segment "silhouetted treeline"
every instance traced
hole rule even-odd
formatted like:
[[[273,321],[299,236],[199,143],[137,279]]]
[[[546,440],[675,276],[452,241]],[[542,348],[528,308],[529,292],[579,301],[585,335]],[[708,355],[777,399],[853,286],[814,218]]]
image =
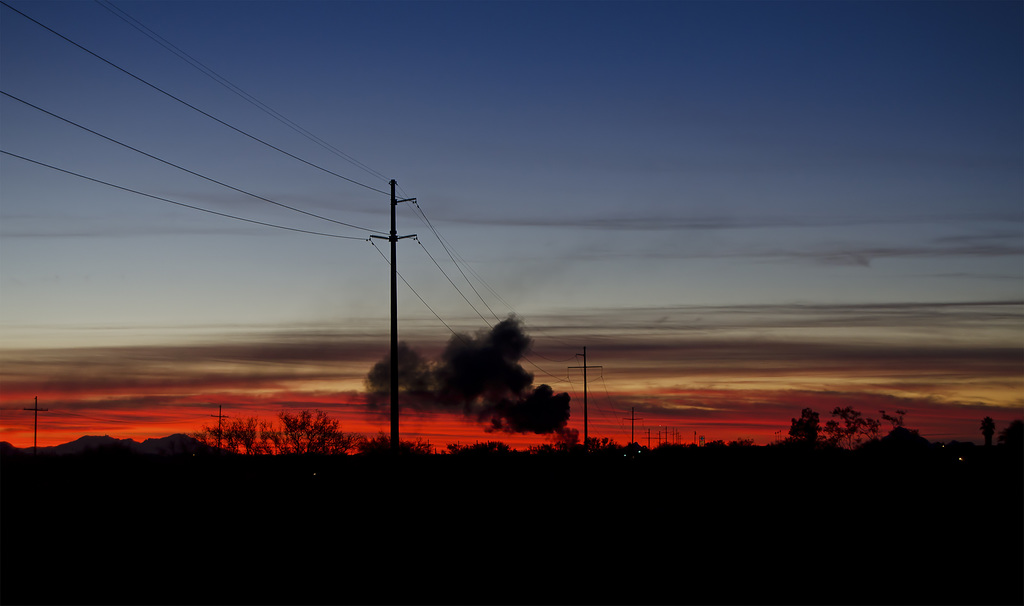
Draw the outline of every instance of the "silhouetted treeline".
[[[500,442],[449,445],[438,454],[409,442],[393,457],[388,436],[370,438],[366,450],[328,457],[311,448],[289,456],[130,456],[113,452],[61,457],[0,456],[0,579],[0,602],[99,604],[470,604],[661,604],[1020,604],[1024,598],[1024,461],[1013,428],[994,446],[931,443],[898,424],[885,435],[852,449],[787,441],[771,446],[753,446],[747,441],[653,447],[594,439],[587,450],[570,443],[516,452]]]
[[[206,426],[192,436],[209,448],[233,454],[268,455],[318,454],[323,455],[376,454],[390,452],[390,437],[382,433],[371,437],[343,432],[339,422],[320,410],[293,412],[281,411],[277,423],[254,417],[241,417]],[[833,418],[822,424],[819,413],[809,408],[803,409],[799,418],[792,418],[787,438],[770,446],[818,450],[837,449],[869,451],[876,456],[885,453],[903,453],[940,449],[946,445],[930,442],[916,430],[908,428],[904,421],[906,410],[897,410],[892,414],[880,410],[881,420],[871,418],[850,407],[836,407],[831,413]],[[575,432],[563,432],[547,443],[527,448],[522,452],[530,454],[581,454],[631,457],[661,450],[696,447],[696,444],[660,444],[650,448],[637,443],[622,445],[609,438],[589,438],[586,445],[577,442]],[[423,440],[401,441],[400,450],[404,454],[518,455],[512,447],[497,440],[470,444],[450,443],[443,450]],[[1024,449],[1024,422],[1017,420],[1000,431],[998,446],[1013,450]],[[755,446],[752,439],[739,438],[731,441],[715,440],[704,443],[702,447],[748,448]],[[996,429],[994,421],[986,416],[980,427],[986,446],[991,446]],[[881,421],[887,421],[891,427],[883,434]]]
[[[460,446],[444,456],[341,456],[3,457],[0,478],[2,497],[2,603],[148,604],[417,603],[427,604],[554,603],[958,604],[1020,603],[1022,597],[1022,461],[1003,446],[924,448],[914,457],[862,449],[734,446],[599,449],[587,457],[572,451],[512,452],[498,442]]]

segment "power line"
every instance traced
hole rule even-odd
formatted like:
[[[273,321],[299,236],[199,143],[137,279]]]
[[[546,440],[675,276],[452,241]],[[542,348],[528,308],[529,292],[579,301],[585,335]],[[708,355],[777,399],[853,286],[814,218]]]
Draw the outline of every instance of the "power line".
[[[400,272],[395,272],[399,277],[413,293],[442,324],[454,335],[465,343],[465,337],[456,331],[446,322],[441,317],[425,300],[409,283]],[[557,375],[552,374],[541,367],[524,355],[523,359],[531,365],[541,372],[553,378],[559,380],[555,383],[566,381],[566,379]],[[383,257],[387,262],[387,257],[376,245],[372,240],[369,240]]]
[[[11,6],[4,1],[0,0],[1,4],[64,40],[143,84],[228,128],[278,152],[310,166],[351,183],[382,194],[389,195],[386,191],[365,184],[337,173],[290,153],[240,129],[208,113],[108,60]]]
[[[308,131],[244,90],[234,84],[189,54],[155,32],[128,13],[108,0],[104,1],[94,0],[98,4],[195,68],[240,97],[305,137],[357,167],[384,181],[388,180],[383,174],[369,167]]]
[[[423,219],[428,227],[437,238],[442,247],[446,252],[467,283],[490,313],[497,320],[501,320],[493,311],[473,285],[466,275],[462,270],[460,265],[456,262],[454,257],[452,253],[446,245],[442,238],[439,235],[433,225],[423,212],[419,207],[418,203],[413,204],[419,212],[419,214]],[[473,311],[476,311],[475,306]],[[434,264],[437,264],[436,260]],[[440,270],[440,265],[438,265],[438,266]],[[450,277],[448,281],[451,281]],[[433,257],[430,258],[433,260]],[[485,322],[487,321],[485,318]],[[454,281],[453,284],[454,287]]]
[[[577,398],[577,394],[575,386],[571,380],[571,378],[567,373],[567,377],[566,380],[569,384],[570,385],[570,389],[573,393],[573,398]]]
[[[613,402],[607,387],[607,384],[605,380],[603,368],[602,369],[599,376],[601,380],[604,390],[608,407],[612,410],[613,414],[621,414],[619,410],[615,406]]]
[[[451,328],[423,298],[409,283],[400,272],[396,272],[396,274],[410,290],[439,321],[454,335],[464,341],[464,337]],[[373,240],[367,239],[380,254],[386,263],[390,266],[391,264],[384,252],[379,249]]]
[[[434,227],[418,203],[414,205],[419,218],[431,231],[449,256],[457,266],[464,265],[469,272],[498,300],[512,313],[516,311],[488,284],[458,252],[451,243],[447,241]],[[499,318],[484,301],[484,304],[496,319]],[[479,298],[480,294],[473,288]],[[467,279],[472,289],[472,283]],[[464,272],[462,277],[466,278]]]
[[[554,359],[543,355],[531,348],[530,351],[535,355],[547,361],[554,363],[563,363],[575,360],[579,356],[577,355],[571,356],[567,358],[563,359]]]
[[[462,275],[484,305],[496,320],[501,320],[487,304],[472,284],[455,259],[455,255],[453,254],[440,235],[423,212],[418,203],[414,201],[414,205],[417,209],[421,218],[438,240]],[[489,327],[493,327],[489,320],[478,310],[431,254],[420,241],[421,246],[426,254],[434,263],[449,282],[462,297],[484,322]],[[542,368],[527,356],[524,354],[523,359],[538,370],[552,378],[557,379],[554,383],[559,383],[567,380]],[[539,356],[550,361],[552,360],[543,356]],[[537,353],[531,349],[531,352]]]
[[[444,270],[436,260],[425,247],[420,240],[417,239],[421,246],[421,247],[435,265],[448,280],[449,282],[473,310],[489,327],[490,325],[490,321],[480,313],[459,288],[451,278]]]
[[[0,153],[60,172],[117,189],[179,206],[223,217],[263,226],[313,235],[343,239],[358,240],[366,239],[362,237],[349,236],[319,232],[284,226],[246,218],[216,211],[176,201],[115,184],[51,165],[1,149]]]
[[[457,252],[453,252],[452,248],[438,232],[417,202],[414,202],[414,206],[418,212],[419,217],[427,226],[435,236],[463,277],[483,304],[496,320],[501,320],[486,302],[463,271],[456,257],[462,258]],[[477,314],[490,327],[490,321],[479,312],[462,291],[421,242],[421,246],[434,263],[456,290]],[[474,274],[481,283],[485,285],[496,298],[504,303],[509,310],[515,315],[515,310],[490,287],[463,259],[462,263]],[[560,383],[568,380],[544,369],[524,354],[523,359],[542,373],[556,379],[555,383]],[[531,348],[530,352],[551,362],[560,362],[539,354]],[[562,362],[574,359],[570,357]]]
[[[617,423],[621,430],[624,426],[624,419],[619,415],[623,414],[614,404],[608,390],[604,375],[604,369],[602,368],[600,373],[600,377],[605,393],[605,400],[602,407],[597,408],[597,412],[606,420],[610,419],[612,423]],[[615,417],[618,417],[617,421]]]
[[[379,231],[344,222],[339,221],[284,204],[238,188],[194,171],[156,156],[112,138],[40,107],[4,91],[0,90],[1,94],[57,119],[130,150],[167,165],[192,175],[251,197],[309,216],[352,228],[370,232],[383,233]]]
[[[424,224],[429,228],[448,255],[460,273],[483,304],[496,320],[500,319],[474,286],[469,278],[462,269],[463,265],[488,291],[512,313],[518,315],[515,309],[506,301],[473,268],[438,231],[417,202],[414,206]],[[434,258],[427,252],[437,266],[475,311],[485,322],[489,323],[455,284]],[[550,362],[563,363],[574,359],[573,355],[563,360],[556,360],[538,353],[535,349],[531,348],[529,352]],[[542,369],[535,364],[533,365],[550,376],[564,380]],[[567,345],[565,340],[555,339]]]

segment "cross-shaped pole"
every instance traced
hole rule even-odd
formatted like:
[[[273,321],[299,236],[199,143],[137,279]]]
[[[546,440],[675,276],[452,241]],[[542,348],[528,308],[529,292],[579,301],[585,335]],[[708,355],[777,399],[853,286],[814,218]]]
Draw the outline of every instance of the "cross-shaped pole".
[[[26,408],[23,410],[30,411],[34,411],[34,430],[33,453],[34,457],[37,453],[37,444],[38,422],[38,412],[43,411],[48,411],[48,409],[40,409],[38,406],[38,395],[35,398],[35,403],[33,408]]]

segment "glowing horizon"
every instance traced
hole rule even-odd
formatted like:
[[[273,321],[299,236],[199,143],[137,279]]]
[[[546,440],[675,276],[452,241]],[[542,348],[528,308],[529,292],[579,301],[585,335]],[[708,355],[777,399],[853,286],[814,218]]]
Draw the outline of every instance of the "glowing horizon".
[[[770,328],[776,320],[763,314],[758,325],[748,316],[749,338],[742,338],[743,330],[716,330],[708,321],[708,308],[687,311],[706,318],[700,332],[645,333],[634,324],[628,332],[607,331],[591,340],[589,364],[602,366],[588,375],[588,435],[628,443],[630,436],[630,408],[636,408],[635,439],[643,444],[669,435],[682,442],[748,439],[762,446],[788,434],[789,422],[806,406],[818,411],[824,424],[834,407],[852,406],[868,417],[879,418],[878,410],[907,409],[906,424],[933,441],[978,441],[980,418],[991,416],[1000,428],[1022,416],[1024,386],[1018,349],[1012,343],[1017,302],[967,304],[942,310],[969,324],[989,326],[972,334],[988,336],[968,340],[936,335],[910,343],[903,336],[884,340],[878,322],[867,322],[859,308],[856,329],[827,342],[817,337],[793,337],[791,328]],[[311,331],[305,328],[290,333],[282,329],[212,339],[207,335],[166,344],[0,350],[0,438],[22,448],[32,444],[33,397],[40,397],[39,445],[52,446],[94,433],[141,439],[196,432],[212,422],[218,405],[231,417],[252,416],[274,421],[279,410],[320,409],[340,420],[344,431],[370,436],[390,432],[387,399],[375,406],[367,402],[364,383],[368,371],[379,358],[386,334]],[[469,415],[424,410],[402,395],[401,439],[426,439],[439,449],[456,442],[499,441],[518,448],[552,442],[552,435],[491,431]],[[554,363],[537,352],[565,339],[553,326],[541,326],[521,366],[533,375],[533,382],[571,395],[568,428],[583,434],[582,376],[576,356]],[[411,345],[432,360],[439,354],[440,343],[411,331]],[[803,308],[803,325],[816,324],[815,314]],[[930,306],[920,306],[917,313],[926,321]],[[947,334],[957,333],[956,323],[946,321]],[[723,307],[721,314],[733,318],[736,310]],[[899,322],[908,323],[907,306]]]
[[[519,364],[539,384],[570,395],[568,428],[582,432],[581,350],[602,370],[589,375],[589,435],[629,441],[629,409],[638,410],[637,441],[670,431],[686,439],[772,441],[808,405],[826,420],[834,406],[852,406],[868,417],[895,408],[908,409],[907,424],[932,440],[978,440],[980,418],[991,415],[1000,426],[1024,415],[1024,59],[1024,4],[1009,2],[912,3],[470,2],[138,2],[118,8],[95,2],[6,0],[0,8],[0,131],[0,440],[30,446],[33,398],[40,398],[39,443],[52,446],[89,433],[138,438],[197,432],[221,404],[227,414],[272,418],[280,408],[322,408],[355,433],[389,432],[388,416],[364,403],[364,378],[388,350],[390,259],[374,238],[389,229],[390,179],[410,202],[397,205],[398,248],[400,339],[435,363],[454,334],[473,335],[514,314],[533,341]],[[542,444],[544,436],[487,433],[475,418],[403,407],[402,438]]]

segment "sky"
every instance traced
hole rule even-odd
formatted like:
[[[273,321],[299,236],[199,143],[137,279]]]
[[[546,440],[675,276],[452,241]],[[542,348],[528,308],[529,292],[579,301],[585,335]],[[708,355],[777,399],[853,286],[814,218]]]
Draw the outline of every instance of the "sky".
[[[477,343],[510,315],[530,340],[515,360],[533,380],[571,398],[562,430],[582,433],[585,390],[589,436],[644,444],[749,438],[762,445],[786,436],[791,420],[809,406],[827,420],[833,408],[851,406],[870,417],[905,409],[905,423],[933,441],[981,441],[980,419],[990,415],[999,431],[1024,414],[1024,11],[1021,2],[215,2],[3,1],[0,14],[0,440],[31,447],[38,400],[38,445],[57,445],[87,434],[141,439],[198,431],[217,416],[273,418],[280,410],[321,409],[340,419],[346,432],[389,432],[388,407],[368,395],[367,375],[389,352],[390,250],[385,237],[390,229],[390,179],[397,182],[397,235],[397,248],[399,337],[429,365],[441,366],[455,343]],[[470,411],[403,407],[400,436],[436,445],[497,440],[519,447],[549,443],[556,434],[498,430]]]

